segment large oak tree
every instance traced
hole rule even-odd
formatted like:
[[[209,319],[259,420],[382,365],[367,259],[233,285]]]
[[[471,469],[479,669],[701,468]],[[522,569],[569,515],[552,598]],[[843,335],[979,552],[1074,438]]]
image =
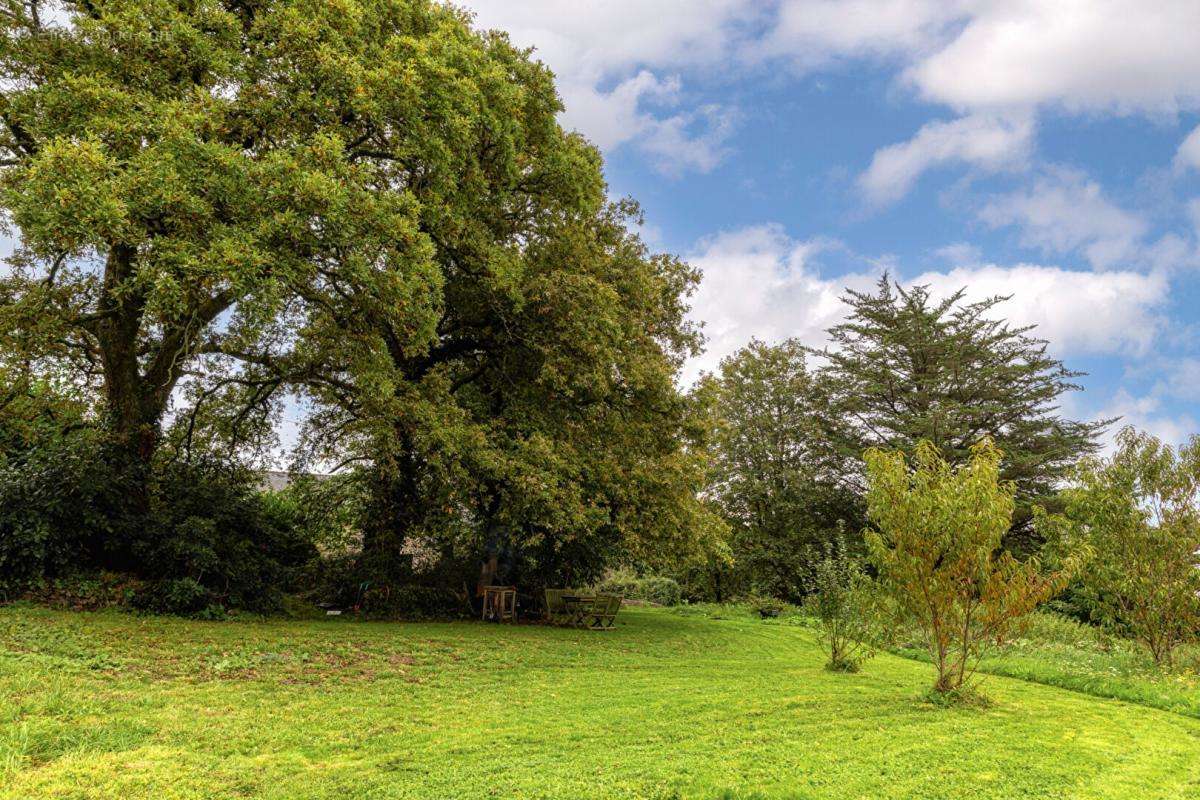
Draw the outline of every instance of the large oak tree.
[[[52,3],[10,0],[2,10],[0,125],[3,203],[21,238],[0,314],[5,347],[23,350],[29,364],[70,362],[99,392],[114,468],[130,482],[132,504],[145,503],[146,469],[160,442],[162,422],[175,388],[210,349],[248,348],[287,305],[331,270],[368,276],[377,302],[404,310],[400,347],[416,353],[431,343],[442,281],[413,185],[458,183],[471,168],[459,156],[492,130],[491,99],[510,92],[512,62],[471,32],[460,13],[417,0],[366,0],[352,3],[128,0]]]

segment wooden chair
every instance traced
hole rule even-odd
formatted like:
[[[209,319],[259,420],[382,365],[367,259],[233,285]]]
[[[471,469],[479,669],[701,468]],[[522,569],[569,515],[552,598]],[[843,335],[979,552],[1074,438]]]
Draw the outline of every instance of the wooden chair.
[[[614,595],[597,595],[589,610],[584,617],[584,623],[592,630],[611,630],[615,624],[615,619],[622,605],[622,598]]]
[[[568,589],[545,589],[545,598],[547,617],[551,622],[563,624],[568,618],[568,613],[563,599],[563,595],[572,592]]]
[[[516,607],[517,594],[515,586],[485,586],[482,619],[500,622],[507,620],[515,624],[517,620]]]

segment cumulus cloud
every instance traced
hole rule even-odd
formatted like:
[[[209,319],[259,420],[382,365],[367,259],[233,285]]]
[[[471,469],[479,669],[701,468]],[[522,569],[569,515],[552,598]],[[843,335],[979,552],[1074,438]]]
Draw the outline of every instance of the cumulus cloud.
[[[967,4],[958,0],[782,0],[778,5],[774,23],[763,42],[763,53],[770,55],[786,56],[804,68],[816,68],[832,60],[856,57],[890,58],[908,57],[928,49],[943,36],[947,26],[965,13]]]
[[[1200,361],[1193,358],[1185,358],[1171,365],[1169,369],[1164,370],[1165,376],[1158,386],[1157,390],[1170,396],[1190,401],[1200,400]]]
[[[872,279],[866,276],[853,276],[837,282],[822,279],[810,263],[815,255],[838,244],[823,239],[800,241],[789,238],[780,225],[766,224],[725,232],[702,240],[688,260],[704,273],[700,288],[692,299],[691,319],[703,322],[708,340],[705,354],[688,365],[683,379],[690,383],[703,370],[714,370],[721,360],[756,337],[773,343],[794,336],[815,347],[825,343],[824,330],[841,319],[844,310],[840,298],[845,283],[864,286]]]
[[[642,150],[662,172],[710,171],[726,157],[737,109],[716,107],[701,93],[707,79],[739,69],[770,69],[784,62],[805,73],[851,59],[869,59],[895,67],[900,82],[925,99],[960,111],[961,119],[927,125],[911,140],[880,150],[861,182],[870,196],[883,203],[902,195],[926,168],[959,162],[990,171],[1019,163],[1030,147],[1033,114],[1046,105],[1075,112],[1167,114],[1200,108],[1200,51],[1193,34],[1200,26],[1200,4],[1190,0],[1056,0],[666,0],[599,0],[583,3],[560,0],[465,0],[481,27],[506,29],[516,43],[532,47],[556,72],[567,109],[563,120],[609,150],[629,146]],[[1200,136],[1193,135],[1180,150],[1180,163],[1186,167],[1200,159]],[[679,111],[691,105],[702,111]]]
[[[536,47],[536,55],[554,69],[566,109],[562,120],[567,127],[580,131],[606,152],[628,144],[644,151],[659,170],[673,175],[685,171],[710,172],[723,158],[737,118],[736,110],[705,102],[696,110],[679,111],[685,98],[679,70],[708,68],[729,56],[740,36],[738,23],[756,13],[746,0],[659,0],[653,4],[636,0],[602,0],[586,3],[534,0],[516,3],[505,0],[471,0],[466,5],[476,13],[476,26],[506,30],[517,44]]]
[[[1015,226],[1019,229],[1022,243],[1049,253],[1082,252],[1095,267],[1104,268],[1123,265],[1138,258],[1140,243],[1147,231],[1147,223],[1139,217],[1120,208],[1107,199],[1099,185],[1077,170],[1059,168],[1049,170],[1035,180],[1031,187],[993,198],[980,209],[979,218],[993,228]]]
[[[1028,160],[1033,138],[1033,121],[1028,117],[1008,118],[985,115],[972,115],[949,121],[937,121],[926,124],[909,140],[882,148],[875,153],[871,165],[857,180],[871,204],[881,205],[893,202],[905,196],[925,170],[950,162],[961,162],[986,171],[993,171],[1020,166]]]
[[[973,4],[966,22],[950,42],[927,53],[917,53],[905,76],[925,98],[959,108],[1012,108],[1052,104],[1073,111],[1172,113],[1200,103],[1200,48],[1196,47],[1195,33],[1200,27],[1200,5],[1192,0],[1104,0],[1056,0],[995,0]]]
[[[905,284],[928,285],[937,294],[944,296],[964,287],[968,288],[968,298],[980,299],[997,295],[1012,295],[1012,299],[995,310],[1015,325],[1037,325],[1035,335],[1048,340],[1055,355],[1111,354],[1140,355],[1148,353],[1166,323],[1163,310],[1169,298],[1169,283],[1162,273],[1145,274],[1134,271],[1091,272],[1034,264],[1002,266],[989,264],[958,267],[945,272],[927,272],[905,280]]]
[[[737,111],[710,103],[694,111],[665,118],[654,118],[644,115],[640,118],[642,136],[639,144],[661,173],[675,175],[690,170],[705,173],[715,168],[729,152],[727,142],[737,124],[739,116]]]
[[[979,247],[967,242],[955,242],[936,249],[933,254],[953,266],[973,265],[982,263],[983,259],[982,252]]]
[[[1175,158],[1175,166],[1180,169],[1193,168],[1200,169],[1200,126],[1196,126],[1178,147]]]
[[[475,13],[478,27],[497,28],[508,31],[516,42],[537,47],[539,55],[555,68],[575,74],[603,75],[641,65],[673,67],[710,64],[726,55],[740,40],[739,25],[755,13],[755,3],[750,0],[594,0],[584,3],[560,0],[467,0],[463,4]]]
[[[996,111],[1052,105],[1069,110],[1159,114],[1200,107],[1200,49],[1195,46],[1194,33],[1200,26],[1200,5],[1192,0],[1054,0],[776,0],[773,20],[759,47],[769,54],[786,57],[804,69],[816,69],[831,61],[857,57],[894,62],[903,72],[903,81],[927,99],[966,111]]]
[[[734,110],[711,104],[678,113],[656,114],[646,110],[647,104],[658,108],[679,106],[681,99],[681,81],[676,77],[661,79],[649,71],[642,70],[605,93],[588,84],[567,83],[562,86],[571,99],[562,121],[567,127],[583,131],[592,142],[606,152],[633,140],[661,172],[674,175],[689,170],[707,172],[714,168],[728,152],[726,142],[736,126],[737,116]]]
[[[821,252],[842,246],[828,239],[798,240],[790,238],[779,225],[761,225],[722,233],[700,241],[688,260],[705,273],[700,287],[693,299],[692,319],[704,322],[709,341],[706,354],[688,365],[683,379],[690,383],[703,370],[714,370],[721,360],[755,337],[772,343],[793,336],[816,348],[826,344],[825,330],[843,319],[846,307],[841,301],[845,288],[868,289],[879,275],[871,270],[824,278],[815,263]],[[980,299],[994,295],[1014,295],[998,312],[1017,325],[1037,324],[1037,335],[1049,340],[1057,356],[1116,353],[1136,356],[1147,352],[1164,326],[1163,310],[1169,298],[1169,283],[1162,273],[1145,274],[1132,271],[1090,272],[1033,264],[1001,265],[972,264],[910,276],[900,275],[905,285],[925,284],[942,296],[967,286],[969,298]]]

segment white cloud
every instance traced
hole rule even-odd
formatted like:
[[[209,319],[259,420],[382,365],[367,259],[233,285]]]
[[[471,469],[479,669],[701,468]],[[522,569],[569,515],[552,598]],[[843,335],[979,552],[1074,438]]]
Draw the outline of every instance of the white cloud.
[[[765,54],[786,56],[804,68],[815,68],[829,61],[849,57],[898,57],[924,51],[942,36],[948,24],[961,16],[967,4],[958,0],[782,0],[772,29],[764,39],[763,47]]]
[[[1196,126],[1179,146],[1175,158],[1175,164],[1178,169],[1195,168],[1200,169],[1200,126]]]
[[[949,43],[926,55],[918,52],[906,76],[926,98],[958,108],[1012,108],[1052,104],[1074,111],[1173,113],[1182,108],[1194,108],[1200,99],[1200,50],[1194,37],[1200,26],[1200,3],[1190,0],[1057,0],[989,0],[972,4],[969,20]]]
[[[945,272],[928,272],[905,280],[906,284],[928,284],[934,292],[944,296],[963,287],[968,288],[968,298],[980,299],[996,295],[1012,295],[1012,300],[997,307],[996,313],[1016,325],[1037,325],[1034,335],[1049,340],[1051,351],[1060,356],[1086,354],[1113,354],[1141,355],[1148,352],[1165,325],[1163,309],[1169,297],[1169,283],[1162,273],[1145,274],[1133,271],[1090,272],[1033,264],[1019,264],[1011,266],[981,265],[964,266]]]
[[[1106,454],[1111,453],[1115,446],[1115,435],[1122,428],[1130,425],[1157,437],[1165,443],[1174,446],[1184,444],[1190,436],[1200,431],[1200,426],[1191,414],[1171,414],[1156,394],[1136,398],[1124,389],[1119,389],[1108,404],[1094,416],[1094,420],[1120,418],[1108,431],[1103,448]]]
[[[821,251],[841,247],[838,243],[820,239],[801,241],[790,238],[779,225],[760,225],[720,234],[700,241],[689,261],[703,271],[704,278],[693,300],[691,318],[703,322],[709,339],[707,352],[686,367],[684,378],[688,383],[754,338],[774,343],[792,336],[816,348],[826,344],[825,330],[843,319],[846,306],[840,301],[846,287],[868,289],[879,275],[871,270],[825,279],[811,262]],[[1144,274],[1130,271],[1088,272],[1034,264],[1007,266],[973,264],[903,278],[905,285],[928,284],[934,292],[944,295],[967,286],[969,298],[979,299],[994,295],[1014,295],[997,312],[1017,325],[1038,325],[1036,335],[1049,340],[1056,355],[1115,353],[1138,355],[1148,351],[1165,324],[1161,313],[1171,290],[1163,273]]]
[[[926,124],[909,140],[882,148],[875,153],[871,164],[857,181],[871,203],[881,205],[896,201],[908,193],[922,173],[931,168],[950,162],[963,162],[983,170],[992,171],[1014,168],[1025,163],[1030,154],[1034,125],[1029,117],[1008,118],[985,115],[972,115],[949,121],[935,121]]]
[[[1200,51],[1195,42],[1195,31],[1200,28],[1200,4],[1192,0],[887,0],[777,0],[775,19],[759,48],[769,55],[786,57],[805,70],[817,68],[838,59],[863,58],[892,61],[903,69],[904,81],[930,100],[966,111],[1028,109],[1051,104],[1072,111],[1161,114],[1200,106]]]
[[[470,0],[466,5],[475,12],[478,27],[503,29],[520,45],[537,47],[536,55],[555,70],[565,106],[563,125],[580,131],[605,151],[631,144],[646,152],[659,170],[672,174],[687,170],[711,171],[722,159],[737,116],[733,110],[705,103],[697,110],[673,111],[685,101],[679,70],[709,68],[729,57],[740,36],[740,23],[757,12],[748,0],[662,0],[652,3],[635,0],[600,0],[584,3],[549,0]]]
[[[656,116],[643,108],[649,102],[659,107],[679,105],[681,84],[677,77],[660,79],[651,72],[644,70],[618,84],[608,92],[602,92],[590,85],[565,83],[562,90],[573,98],[563,115],[564,126],[583,131],[594,144],[607,151],[634,140],[662,173],[675,174],[688,170],[707,172],[714,168],[727,153],[726,141],[735,128],[736,114],[731,110],[713,104],[667,116]]]
[[[1162,377],[1154,388],[1154,394],[1194,403],[1200,400],[1200,359],[1193,357],[1185,357],[1172,360],[1166,360],[1157,368]]]
[[[1200,23],[1200,4],[1194,0],[830,0],[521,0],[465,0],[481,27],[507,29],[516,43],[532,47],[556,72],[567,109],[563,122],[582,131],[605,149],[639,147],[664,171],[711,170],[725,155],[736,112],[728,108],[688,111],[685,105],[712,106],[701,92],[710,78],[725,79],[732,69],[769,69],[783,61],[808,72],[848,59],[870,59],[894,66],[905,84],[927,99],[961,111],[963,119],[926,126],[912,141],[881,150],[862,182],[869,193],[884,200],[900,196],[923,171],[938,164],[963,162],[985,169],[1005,168],[1029,149],[1030,120],[1039,107],[1051,106],[1077,112],[1161,114],[1200,109],[1200,49],[1193,40]],[[1180,158],[1193,158],[1190,146]]]
[[[600,76],[647,65],[673,67],[711,64],[730,51],[740,40],[740,24],[756,13],[754,1],[746,0],[591,0],[582,3],[571,0],[466,0],[462,4],[476,13],[477,26],[508,31],[515,42],[538,47],[538,55],[558,70],[573,74]]]
[[[639,145],[653,160],[659,171],[668,174],[677,174],[688,169],[704,173],[716,167],[729,151],[726,143],[737,124],[738,115],[735,111],[711,103],[691,113],[677,115],[663,119],[643,118],[642,139]]]
[[[767,224],[722,233],[702,240],[688,262],[704,271],[702,284],[692,300],[692,319],[704,322],[708,340],[705,354],[688,365],[683,379],[690,383],[703,370],[714,370],[721,360],[755,338],[774,343],[793,336],[813,346],[824,345],[826,329],[841,320],[844,308],[840,298],[846,283],[864,288],[874,277],[856,274],[836,281],[823,280],[809,262],[814,255],[837,244],[824,240],[797,241],[788,237],[780,225]]]
[[[975,265],[983,262],[982,252],[978,246],[965,242],[956,242],[939,248],[934,251],[934,255],[953,266],[960,266]]]
[[[1139,259],[1139,245],[1147,230],[1145,221],[1113,204],[1104,197],[1101,187],[1077,170],[1058,168],[1047,171],[1037,179],[1031,187],[994,198],[979,211],[979,218],[991,227],[1017,226],[1020,230],[1022,244],[1051,253],[1083,252],[1093,265],[1102,268],[1125,266]]]

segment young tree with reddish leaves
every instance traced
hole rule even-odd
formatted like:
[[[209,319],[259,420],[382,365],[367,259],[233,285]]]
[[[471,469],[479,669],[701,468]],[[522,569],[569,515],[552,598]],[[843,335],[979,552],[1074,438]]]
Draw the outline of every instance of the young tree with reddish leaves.
[[[956,470],[930,442],[920,442],[910,463],[902,452],[873,449],[866,452],[868,516],[872,524],[866,535],[870,556],[885,590],[893,597],[900,612],[919,627],[938,675],[932,690],[939,695],[956,695],[968,689],[984,652],[1021,632],[1032,610],[1062,589],[1071,570],[1071,563],[1051,574],[1044,574],[1037,559],[1021,561],[1000,550],[1001,540],[1012,524],[1015,485],[1000,480],[1001,451],[988,439],[973,446],[969,460]]]

